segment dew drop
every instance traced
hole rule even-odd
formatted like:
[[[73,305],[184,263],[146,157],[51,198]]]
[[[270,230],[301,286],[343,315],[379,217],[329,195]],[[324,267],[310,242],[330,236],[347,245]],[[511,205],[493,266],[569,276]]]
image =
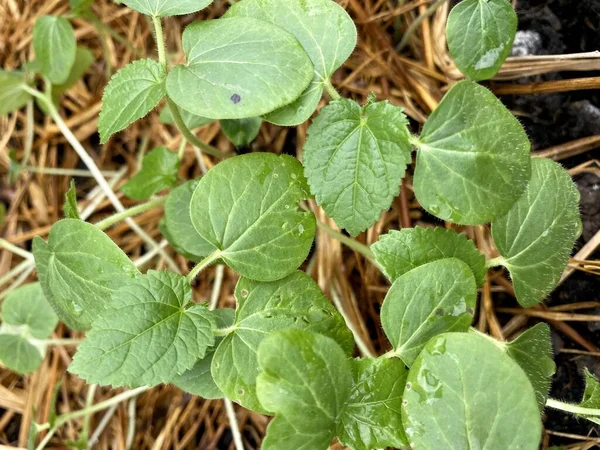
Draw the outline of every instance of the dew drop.
[[[245,394],[245,390],[243,389],[239,389],[237,392],[239,396],[243,396]]]
[[[408,382],[406,384],[406,390],[411,390],[412,388],[412,383]]]
[[[436,215],[440,212],[440,208],[438,205],[434,204],[432,205],[430,205],[429,210],[431,214]]]
[[[72,310],[75,316],[77,316],[77,317],[82,315],[84,311],[83,307],[73,300],[71,302]]]
[[[305,227],[301,224],[299,224],[298,227],[298,231],[301,236],[303,234],[305,229],[303,228]]]
[[[247,298],[247,297],[249,293],[247,289],[242,289],[241,292],[241,297],[243,298]]]

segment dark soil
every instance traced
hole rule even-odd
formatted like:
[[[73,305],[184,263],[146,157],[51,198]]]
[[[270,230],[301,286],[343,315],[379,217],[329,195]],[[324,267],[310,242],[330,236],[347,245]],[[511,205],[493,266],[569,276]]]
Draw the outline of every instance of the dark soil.
[[[600,50],[600,0],[517,0],[517,10],[519,17],[519,31],[513,50],[514,55],[538,55],[576,53]],[[503,101],[517,113],[531,140],[534,151],[588,136],[600,134],[600,91],[583,91],[551,94],[503,97]],[[553,337],[557,369],[551,390],[551,397],[573,402],[580,402],[584,387],[582,372],[585,366],[600,377],[600,358],[559,352],[565,348],[577,348],[574,344],[564,336],[554,332]],[[581,194],[581,206],[583,225],[583,233],[577,244],[579,248],[595,235],[600,228],[600,178],[588,173],[574,177]],[[575,273],[547,300],[549,305],[567,304],[576,302],[599,300],[600,288],[600,278],[581,273]],[[560,412],[547,409],[544,427],[554,431],[574,434],[600,436],[600,427]],[[600,76],[600,72],[562,72],[521,79],[516,82],[527,83],[581,77]],[[591,322],[569,324],[590,341],[600,346],[600,324]],[[572,158],[560,162],[568,167],[573,167],[592,158],[600,160],[600,149]],[[552,437],[551,445],[573,445],[574,440]]]

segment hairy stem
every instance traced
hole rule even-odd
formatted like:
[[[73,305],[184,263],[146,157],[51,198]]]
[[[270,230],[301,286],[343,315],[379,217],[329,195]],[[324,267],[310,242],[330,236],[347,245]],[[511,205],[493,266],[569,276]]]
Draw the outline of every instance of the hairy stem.
[[[158,198],[139,205],[135,206],[113,215],[95,224],[99,229],[104,230],[117,223],[128,218],[142,213],[160,206],[164,204],[167,199],[167,195],[162,197]]]
[[[190,284],[194,281],[198,274],[207,267],[209,266],[221,257],[221,251],[216,251],[211,254],[198,263],[189,273],[186,278]]]
[[[343,244],[362,255],[371,262],[375,262],[375,258],[373,253],[368,246],[365,245],[356,240],[349,237],[333,229],[321,221],[317,220],[317,227],[327,233],[331,237],[339,241]]]
[[[324,88],[333,101],[338,100],[342,98],[341,96],[332,84],[331,79],[327,78],[323,83]]]
[[[195,136],[185,123],[178,108],[174,102],[167,96],[167,103],[171,112],[172,116],[177,127],[187,141],[191,144],[197,147],[206,153],[221,159],[228,158],[228,154],[210,145],[203,142]]]
[[[600,409],[587,408],[563,402],[554,399],[548,398],[546,404],[546,406],[551,408],[560,410],[571,413],[580,415],[593,416],[600,417]]]
[[[166,68],[167,64],[165,47],[164,40],[163,30],[162,25],[161,18],[152,16],[152,19],[155,31],[155,35],[158,54],[159,63],[161,63]]]

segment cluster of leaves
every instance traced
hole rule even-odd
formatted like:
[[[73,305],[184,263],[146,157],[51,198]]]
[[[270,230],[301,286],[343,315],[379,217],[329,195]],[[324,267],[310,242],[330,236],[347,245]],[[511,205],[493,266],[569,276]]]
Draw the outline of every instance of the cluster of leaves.
[[[490,224],[500,263],[510,271],[518,301],[526,307],[540,303],[557,284],[580,228],[577,191],[566,171],[554,161],[530,158],[530,144],[520,124],[491,92],[475,82],[495,75],[510,49],[516,28],[516,15],[507,0],[464,0],[449,15],[448,44],[459,69],[470,79],[453,85],[417,136],[411,135],[403,109],[372,97],[363,105],[336,95],[329,79],[354,50],[357,30],[347,13],[332,0],[240,0],[221,19],[191,23],[182,35],[187,63],[170,67],[162,50],[158,59],[137,60],[116,73],[106,88],[99,126],[102,142],[167,101],[160,119],[188,131],[216,120],[236,146],[249,145],[264,121],[291,127],[311,118],[325,90],[333,97],[310,124],[302,163],[291,157],[257,152],[225,159],[200,179],[178,184],[179,157],[165,148],[157,148],[144,157],[141,169],[122,189],[129,197],[141,201],[169,188],[160,229],[174,249],[199,265],[186,277],[167,271],[142,273],[98,227],[79,219],[72,189],[65,205],[66,218],[53,225],[47,240],[34,239],[33,250],[42,291],[60,319],[75,330],[89,331],[68,369],[90,383],[129,387],[170,383],[207,398],[228,398],[251,410],[275,416],[268,428],[263,449],[326,449],[334,438],[355,450],[387,447],[536,449],[541,437],[541,418],[554,368],[548,328],[541,323],[507,344],[470,330],[479,287],[483,285],[489,263],[468,238],[446,229],[415,228],[389,232],[371,247],[376,263],[392,284],[381,308],[381,324],[393,349],[382,357],[353,359],[354,341],[343,319],[309,276],[298,270],[310,252],[316,230],[316,218],[302,203],[313,198],[337,224],[354,236],[374,224],[392,203],[416,148],[414,191],[421,205],[435,217],[462,225]],[[225,264],[241,276],[235,291],[236,309],[215,310],[194,301],[190,283],[199,271],[213,263]],[[0,339],[18,339],[37,360],[0,354],[4,363],[24,373],[41,361],[40,343],[50,332],[11,312],[7,299]],[[211,1],[125,0],[124,4],[152,18],[160,37],[161,17],[197,12]],[[36,47],[42,73],[55,84],[72,69],[70,44],[59,44],[64,54]],[[37,35],[52,33],[51,43],[66,42],[71,36],[62,20],[44,19]],[[583,408],[600,408],[599,383],[589,375]]]

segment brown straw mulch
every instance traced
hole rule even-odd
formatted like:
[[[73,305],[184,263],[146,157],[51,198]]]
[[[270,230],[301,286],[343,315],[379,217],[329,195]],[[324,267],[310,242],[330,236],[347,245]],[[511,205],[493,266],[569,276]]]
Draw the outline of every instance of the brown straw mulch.
[[[450,2],[419,0],[339,0],[358,25],[360,41],[352,57],[334,77],[333,84],[346,95],[363,102],[370,92],[404,107],[415,133],[439,102],[447,88],[460,77],[446,50],[445,24]],[[155,52],[150,24],[144,16],[108,0],[98,0],[93,7],[97,16],[129,44],[83,20],[74,20],[78,42],[94,51],[96,61],[89,72],[61,101],[61,115],[119,193],[119,187],[135,172],[141,153],[161,144],[176,151],[182,138],[175,128],[159,123],[157,110],[100,147],[96,130],[107,73]],[[223,401],[207,401],[184,393],[171,386],[159,386],[132,401],[90,416],[90,432],[96,449],[177,450],[234,449]],[[90,387],[66,371],[75,348],[52,346],[41,368],[31,375],[22,377],[0,367],[0,448],[27,448],[31,424],[48,422],[54,407],[58,415],[84,408]],[[372,350],[381,354],[389,348],[377,317],[389,285],[372,264],[320,231],[307,268],[329,298],[337,297]],[[560,307],[517,308],[507,273],[492,270],[480,295],[481,300],[475,326],[497,338],[510,340],[536,321],[544,320],[560,333],[573,357],[600,355],[600,344],[581,333],[573,321],[599,321],[592,311],[600,306],[599,297],[574,300]],[[0,237],[27,251],[34,236],[46,237],[52,224],[62,217],[62,205],[71,177],[36,171],[24,171],[13,184],[3,175],[0,184],[0,200],[8,209],[0,228]],[[490,87],[498,94],[527,94],[600,88],[600,78],[586,77],[542,83],[515,83],[517,78],[561,71],[600,70],[598,53],[555,56],[510,58]],[[0,67],[13,70],[32,58],[31,40],[33,24],[39,15],[67,13],[69,3],[63,0],[0,0]],[[87,170],[51,120],[35,107],[32,149],[29,167]],[[377,224],[358,238],[369,245],[388,230],[418,225],[430,226],[435,222],[420,207],[413,196],[410,172],[403,184],[402,193]],[[7,173],[10,167],[9,150],[14,149],[19,160],[28,149],[27,114],[24,110],[0,119],[0,172]],[[265,124],[252,150],[301,155],[308,123],[291,130]],[[538,154],[560,161],[576,156],[580,157],[571,174],[600,172],[600,166],[588,153],[600,146],[600,136],[592,136],[542,150]],[[76,176],[80,210],[89,210],[88,221],[95,222],[115,212],[91,177]],[[179,37],[184,27],[194,20],[221,16],[228,2],[217,1],[207,10],[197,15],[164,20],[165,34],[172,62],[183,58]],[[238,422],[247,449],[258,449],[269,419],[236,406]],[[109,236],[135,260],[148,252],[148,246],[127,224],[121,223],[108,230]],[[591,259],[600,242],[598,233],[574,256],[567,274],[584,271],[589,278],[600,275],[600,263]],[[76,419],[63,426],[45,448],[64,449],[79,438],[85,420]],[[211,157],[201,157],[202,165],[191,147],[187,148],[180,175],[191,180],[218,162]],[[467,234],[488,257],[496,257],[488,227],[458,227],[445,225]],[[158,227],[161,211],[149,211],[134,219],[157,243],[162,240]],[[225,269],[220,293],[220,306],[234,307],[233,289],[237,280],[234,272]],[[217,271],[213,268],[202,274],[194,289],[197,300],[210,299]],[[223,150],[232,149],[215,123],[200,130],[199,138]],[[0,277],[19,265],[24,258],[7,250],[0,250]],[[573,434],[570,438],[573,449],[590,449],[598,440],[591,430],[589,436]],[[1,289],[37,279],[34,270],[9,280]],[[190,269],[189,263],[166,246],[166,250],[183,274]],[[164,257],[156,254],[144,267],[161,269],[168,267]],[[110,388],[97,388],[94,403],[117,395]],[[81,338],[60,324],[54,338]],[[545,433],[544,449],[556,434],[566,433],[549,429]],[[395,47],[407,30],[410,35],[401,53]],[[316,205],[312,205],[320,220],[328,221]],[[119,194],[125,207],[135,204]]]

